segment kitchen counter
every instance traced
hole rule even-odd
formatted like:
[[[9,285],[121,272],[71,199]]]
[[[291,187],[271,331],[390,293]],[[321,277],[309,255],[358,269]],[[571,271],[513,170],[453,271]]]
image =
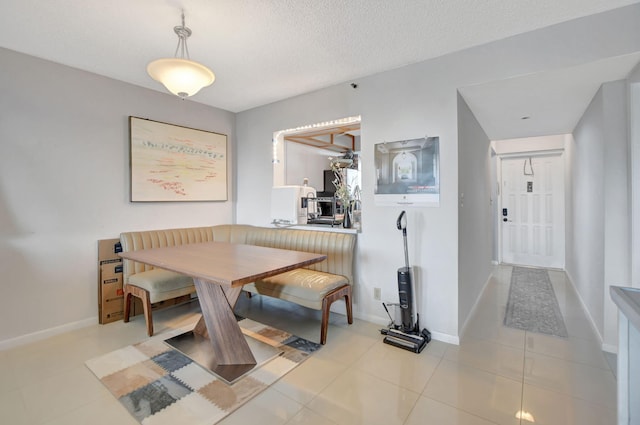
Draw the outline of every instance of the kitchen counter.
[[[272,223],[272,226],[275,227],[288,228],[302,230],[306,230],[323,231],[339,233],[350,233],[355,234],[359,233],[359,230],[354,228],[344,228],[340,225],[334,225],[332,228],[331,225],[325,224],[311,224],[289,225],[276,225]]]
[[[610,288],[610,294],[612,299],[633,326],[640,330],[640,288],[636,288],[612,286]]]
[[[621,287],[611,286],[610,291],[611,298],[619,308],[618,317],[618,346],[617,369],[617,413],[619,425],[636,424],[640,423],[640,404],[636,401],[640,399],[640,288]]]

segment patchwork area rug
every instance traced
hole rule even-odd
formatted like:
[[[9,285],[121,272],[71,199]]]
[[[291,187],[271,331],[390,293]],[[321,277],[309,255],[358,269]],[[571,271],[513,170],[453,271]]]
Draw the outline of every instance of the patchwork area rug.
[[[508,302],[504,322],[505,326],[528,331],[562,337],[568,337],[566,328],[547,270],[518,267],[513,267],[510,286]]]
[[[178,351],[166,344],[164,340],[176,334],[161,335],[87,361],[86,365],[134,417],[144,425],[168,425],[215,424],[293,369],[320,348],[318,344],[248,319],[240,318],[239,323],[244,333],[280,349],[284,353],[253,371],[233,384],[228,385]]]

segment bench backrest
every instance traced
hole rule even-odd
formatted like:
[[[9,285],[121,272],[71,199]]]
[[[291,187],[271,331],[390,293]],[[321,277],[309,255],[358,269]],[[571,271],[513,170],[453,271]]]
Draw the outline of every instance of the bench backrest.
[[[121,233],[120,237],[120,241],[123,251],[128,252],[137,250],[181,245],[191,243],[196,243],[213,241],[212,226],[203,227],[170,229],[130,232]],[[131,260],[123,259],[123,270],[124,284],[128,283],[128,277],[133,274],[143,272],[155,268],[149,265]]]
[[[344,276],[353,284],[353,261],[356,238],[354,234],[283,228],[269,228],[246,225],[220,225],[213,227],[214,240],[227,242],[238,243],[316,253],[327,255],[327,260],[306,267],[306,268]]]
[[[268,228],[246,225],[233,224],[202,227],[131,232],[121,233],[120,240],[124,251],[129,251],[211,241],[237,243],[317,253],[327,255],[327,259],[306,268],[345,276],[353,285],[353,261],[356,238],[354,234],[282,228]],[[124,279],[125,285],[131,274],[153,269],[153,266],[124,259]]]

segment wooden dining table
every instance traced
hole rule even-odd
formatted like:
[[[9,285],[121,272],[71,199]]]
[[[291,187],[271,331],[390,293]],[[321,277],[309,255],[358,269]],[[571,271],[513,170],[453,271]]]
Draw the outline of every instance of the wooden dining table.
[[[274,348],[244,335],[237,321],[233,309],[244,285],[251,282],[322,261],[326,258],[326,255],[250,245],[221,242],[204,242],[161,248],[147,249],[120,253],[121,257],[187,275],[193,278],[202,312],[202,316],[193,330],[166,340],[171,345],[211,371],[227,383],[233,383],[264,361],[278,354]],[[260,352],[260,359],[256,360],[255,352]]]

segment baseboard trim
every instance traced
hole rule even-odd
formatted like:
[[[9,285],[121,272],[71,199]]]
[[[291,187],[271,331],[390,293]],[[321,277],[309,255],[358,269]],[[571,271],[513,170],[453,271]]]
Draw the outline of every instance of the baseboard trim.
[[[84,328],[98,323],[98,316],[93,317],[47,329],[16,337],[0,341],[0,351],[18,347],[24,345],[34,342],[43,340],[53,336],[74,330]]]
[[[464,336],[467,327],[471,318],[475,313],[479,304],[479,302],[483,295],[496,269],[494,266],[486,280],[469,313],[463,325],[460,329],[459,334],[460,336]],[[459,336],[458,339],[459,341]]]
[[[464,321],[462,327],[458,333],[458,335],[464,335],[464,333],[467,329],[467,325],[469,324],[469,319],[471,319],[475,313],[478,307],[478,303],[480,302],[480,299],[484,293],[484,292],[491,281],[491,277],[496,269],[494,268],[489,275],[482,288],[478,294],[471,310]]]
[[[585,314],[589,320],[589,322],[597,337],[599,343],[601,347],[604,351],[613,352],[617,352],[617,348],[613,351],[605,350],[604,346],[609,344],[604,344],[603,336],[600,333],[596,325],[594,320],[589,311],[579,291],[578,291],[573,278],[569,272],[565,269],[565,273],[571,286],[579,301]]]
[[[431,335],[433,340],[437,340],[438,341],[455,345],[460,345],[460,338],[457,336],[455,336],[448,334],[437,332],[431,331]]]
[[[389,325],[389,321],[387,317],[380,317],[380,316],[364,314],[358,313],[354,311],[353,313],[354,317],[355,318],[369,322],[378,325],[380,325],[382,329],[382,327],[386,327]]]

